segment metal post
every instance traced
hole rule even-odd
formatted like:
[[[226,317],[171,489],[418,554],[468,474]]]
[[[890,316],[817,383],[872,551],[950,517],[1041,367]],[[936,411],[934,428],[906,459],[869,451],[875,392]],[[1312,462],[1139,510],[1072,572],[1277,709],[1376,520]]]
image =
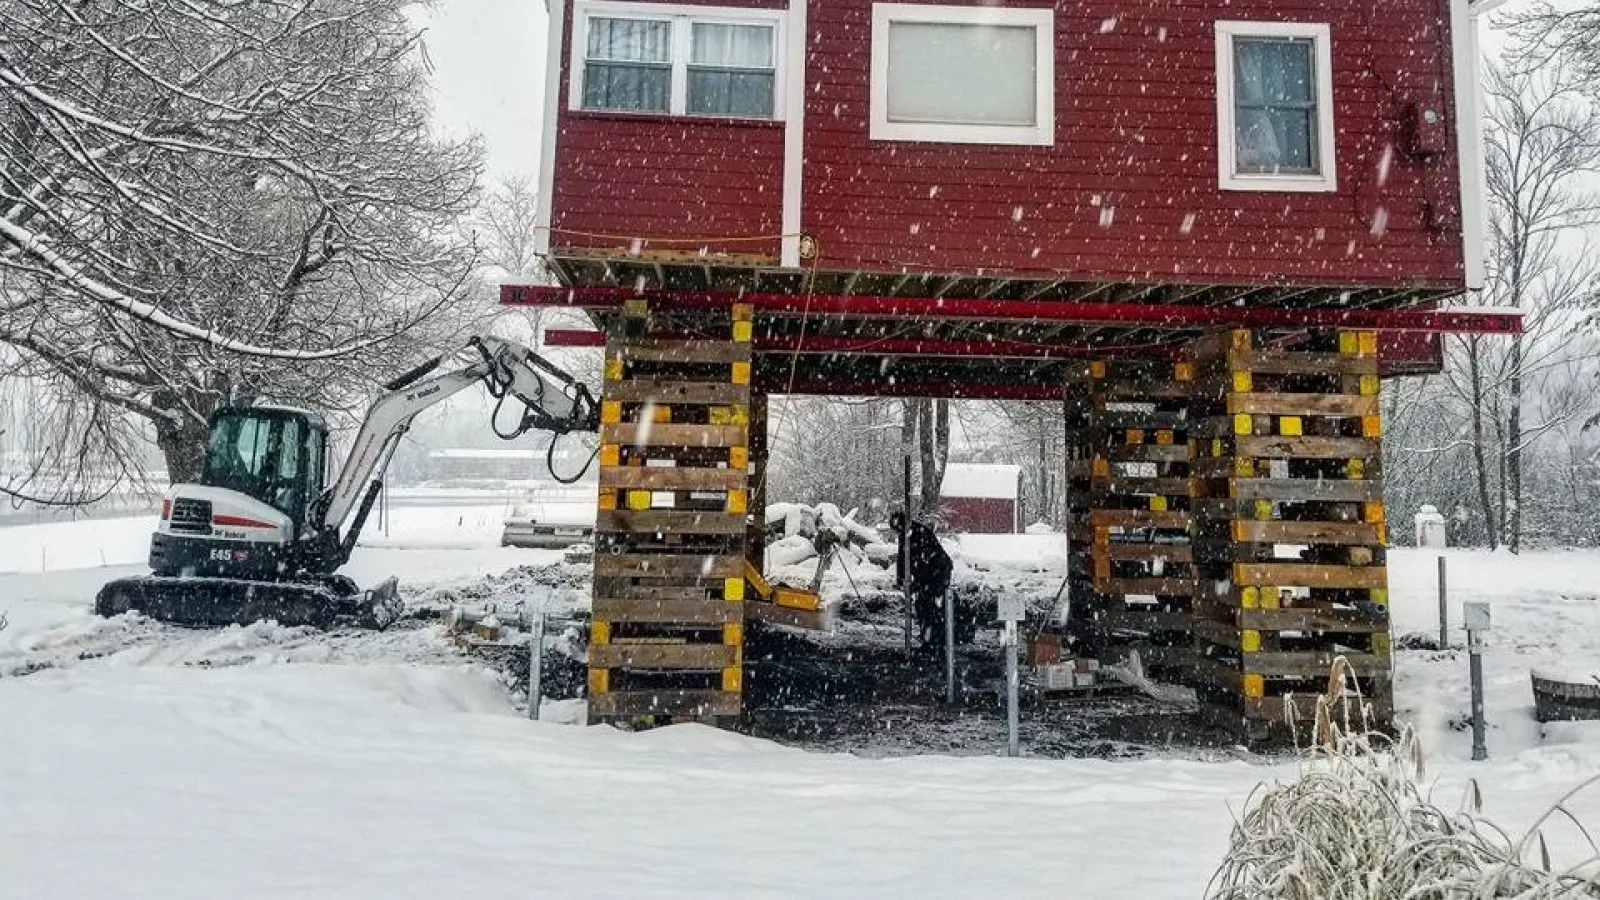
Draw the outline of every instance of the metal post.
[[[955,656],[955,612],[954,591],[947,589],[944,596],[944,624],[946,675],[946,702],[953,705],[957,699],[956,667]]]
[[[1484,717],[1484,702],[1481,639],[1477,632],[1469,632],[1469,672],[1471,684],[1471,708],[1473,741],[1471,758],[1475,761],[1482,761],[1488,758],[1485,740],[1486,723]]]
[[[1475,762],[1488,759],[1485,740],[1486,726],[1484,715],[1484,699],[1482,662],[1483,634],[1491,628],[1491,620],[1489,603],[1464,603],[1463,610],[1463,622],[1467,635],[1467,644],[1469,655],[1469,675],[1471,691],[1471,719],[1473,739],[1472,758]]]
[[[1016,622],[1007,620],[1005,624],[1002,644],[1006,663],[1008,745],[1008,756],[1015,757],[1019,755],[1019,674],[1017,656],[1018,635]]]
[[[1448,646],[1448,616],[1447,593],[1446,559],[1444,555],[1437,556],[1438,578],[1439,649],[1444,651]]]

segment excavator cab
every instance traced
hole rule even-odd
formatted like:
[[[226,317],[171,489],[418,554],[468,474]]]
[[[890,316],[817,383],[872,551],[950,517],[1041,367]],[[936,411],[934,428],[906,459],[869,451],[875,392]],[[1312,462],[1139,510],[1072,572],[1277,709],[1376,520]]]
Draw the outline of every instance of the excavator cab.
[[[253,406],[224,408],[213,415],[209,430],[210,435],[200,484],[244,494],[285,513],[298,528],[308,522],[307,509],[324,488],[327,428],[324,418],[312,412],[285,407]]]

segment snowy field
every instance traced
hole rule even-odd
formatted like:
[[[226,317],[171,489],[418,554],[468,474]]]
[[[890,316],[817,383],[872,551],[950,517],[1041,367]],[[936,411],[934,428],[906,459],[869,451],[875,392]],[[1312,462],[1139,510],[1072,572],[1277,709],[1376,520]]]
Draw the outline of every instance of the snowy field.
[[[1178,757],[1122,761],[925,757],[875,759],[807,752],[692,725],[637,735],[577,726],[577,703],[547,704],[545,722],[523,719],[497,674],[463,662],[431,628],[347,642],[268,625],[178,636],[95,620],[87,609],[100,582],[140,569],[151,522],[147,518],[0,529],[0,609],[12,622],[0,635],[0,898],[370,897],[1198,897],[1226,847],[1230,819],[1258,780],[1292,777],[1293,765],[1248,757],[1218,763]],[[1600,553],[1541,553],[1518,558],[1452,551],[1453,601],[1490,600],[1496,617],[1487,657],[1491,761],[1469,763],[1464,655],[1408,651],[1397,655],[1397,705],[1423,736],[1438,799],[1453,807],[1470,777],[1482,784],[1490,815],[1519,830],[1568,789],[1600,771],[1600,722],[1541,727],[1533,721],[1527,671],[1534,666],[1600,671]],[[388,536],[375,532],[348,569],[363,583],[394,573],[410,585],[461,585],[559,554],[497,547],[501,508],[394,509]],[[1434,555],[1395,550],[1391,567],[1397,632],[1435,628]],[[1064,563],[1054,537],[962,540],[964,563],[1053,574]],[[1584,847],[1570,827],[1549,832],[1557,858],[1577,859]],[[77,658],[110,628],[132,638],[114,653]],[[1570,804],[1592,830],[1600,826],[1600,789]],[[23,676],[21,663],[49,663]]]

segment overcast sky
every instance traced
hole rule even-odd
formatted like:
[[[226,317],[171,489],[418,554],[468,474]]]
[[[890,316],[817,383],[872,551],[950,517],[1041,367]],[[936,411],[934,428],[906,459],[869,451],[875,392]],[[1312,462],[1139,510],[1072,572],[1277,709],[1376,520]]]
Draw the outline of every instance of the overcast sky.
[[[426,48],[435,68],[435,114],[442,129],[459,136],[476,130],[486,138],[490,169],[497,174],[520,173],[535,177],[540,130],[546,32],[546,16],[543,0],[439,0],[427,18]]]

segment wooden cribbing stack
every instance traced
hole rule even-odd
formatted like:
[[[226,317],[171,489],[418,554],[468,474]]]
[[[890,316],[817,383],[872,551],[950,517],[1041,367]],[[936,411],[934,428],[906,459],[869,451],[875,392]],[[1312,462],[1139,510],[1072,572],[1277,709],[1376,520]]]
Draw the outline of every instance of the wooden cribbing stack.
[[[1147,667],[1167,675],[1187,675],[1192,644],[1191,605],[1196,585],[1189,542],[1190,456],[1187,429],[1192,366],[1186,362],[1107,361],[1088,363],[1069,387],[1067,404],[1071,524],[1069,536],[1070,627],[1081,648],[1107,662],[1116,662],[1136,648]]]
[[[692,322],[693,339],[660,337],[662,333],[684,334],[683,322],[655,322],[643,301],[632,300],[608,333],[601,411],[600,484],[596,529],[595,585],[589,655],[589,721],[644,725],[692,719],[727,726],[741,715],[748,517],[750,501],[751,309],[742,303]]]
[[[1208,336],[1195,343],[1191,433],[1194,443],[1193,554],[1199,581],[1195,602],[1195,679],[1205,704],[1256,737],[1285,727],[1286,716],[1309,726],[1335,657],[1344,656],[1377,725],[1387,725],[1393,713],[1380,447],[1379,378],[1376,335],[1369,331],[1316,332],[1276,343],[1269,333],[1238,330]],[[1352,721],[1363,721],[1352,707]]]

